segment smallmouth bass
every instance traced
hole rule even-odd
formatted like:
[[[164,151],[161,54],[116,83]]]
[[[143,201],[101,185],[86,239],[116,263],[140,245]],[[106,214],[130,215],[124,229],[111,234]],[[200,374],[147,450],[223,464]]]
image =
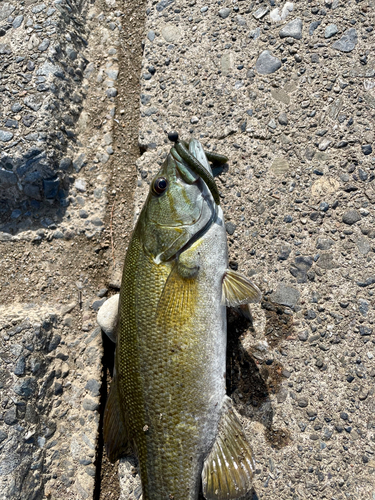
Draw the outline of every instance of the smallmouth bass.
[[[259,301],[261,295],[257,287],[240,274],[228,269],[227,241],[219,195],[205,152],[198,140],[191,140],[189,144],[179,141],[177,134],[169,134],[175,143],[163,165],[151,183],[149,194],[135,227],[125,259],[119,304],[114,377],[104,416],[104,437],[108,458],[113,462],[124,453],[135,452],[139,460],[143,500],[197,500],[201,487],[206,500],[219,500],[240,498],[250,490],[254,465],[251,449],[226,393],[226,306],[237,306]],[[211,155],[210,159],[226,161],[225,157]]]

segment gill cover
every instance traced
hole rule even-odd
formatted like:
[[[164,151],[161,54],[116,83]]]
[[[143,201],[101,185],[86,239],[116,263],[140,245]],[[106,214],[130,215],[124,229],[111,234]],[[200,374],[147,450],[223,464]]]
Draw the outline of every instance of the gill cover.
[[[176,255],[191,239],[195,237],[213,221],[216,213],[216,205],[212,196],[205,183],[178,154],[175,148],[172,148],[163,165],[151,183],[150,191],[140,219],[140,228],[144,249],[157,264],[170,259]],[[212,172],[202,147],[198,140],[191,140],[189,146],[190,153],[200,161],[211,177]],[[168,187],[160,194],[157,187],[165,184],[159,179],[165,179]]]

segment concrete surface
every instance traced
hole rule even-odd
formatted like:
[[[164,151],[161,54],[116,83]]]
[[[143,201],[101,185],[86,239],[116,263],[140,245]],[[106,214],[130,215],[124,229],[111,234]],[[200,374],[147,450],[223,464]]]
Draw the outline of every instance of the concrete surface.
[[[229,313],[228,388],[254,448],[257,466],[251,499],[375,499],[374,340],[374,231],[375,109],[374,1],[306,0],[295,2],[164,0],[133,5],[117,0],[76,3],[72,14],[69,0],[37,2],[0,2],[2,69],[0,130],[2,169],[1,253],[2,258],[0,475],[3,498],[93,498],[102,445],[97,441],[100,409],[93,381],[101,380],[101,347],[95,327],[95,309],[111,287],[116,288],[130,230],[144,200],[150,180],[170,148],[165,134],[175,128],[185,140],[194,135],[209,149],[228,155],[230,164],[217,176],[227,227],[231,266],[251,277],[265,295],[262,304],[254,308],[252,325]],[[29,149],[23,115],[35,114],[35,145],[52,160],[53,175],[45,177],[41,161],[41,178],[26,180],[13,159],[22,159]],[[43,117],[24,103],[22,110],[12,111],[11,102],[39,93],[52,101],[51,85],[67,85],[59,113],[41,107]],[[86,61],[80,78],[36,74],[50,56],[56,65],[70,58],[68,50],[77,49],[77,61]],[[123,499],[141,498],[133,461],[123,459],[119,471]],[[136,165],[138,178],[133,218],[132,178],[137,134],[141,153]],[[53,127],[61,131],[66,142],[61,151],[46,139]],[[70,15],[69,30],[87,39],[89,45],[68,41],[65,24]],[[43,179],[58,182],[61,197],[47,198],[56,184],[43,184]],[[60,167],[60,153],[74,162],[64,172]],[[141,38],[145,41],[141,72],[137,61]],[[75,110],[72,127],[62,124],[64,113],[71,114]],[[60,60],[50,51],[58,44],[63,48]],[[84,95],[82,103],[71,102],[74,92]],[[140,121],[133,101],[140,94]],[[45,24],[50,7],[55,25]],[[34,70],[25,69],[28,60],[37,62]],[[42,367],[34,373],[36,357],[41,359]],[[106,485],[107,499],[115,490]],[[41,84],[49,84],[49,90],[37,90]],[[116,98],[107,90],[119,89]],[[86,356],[92,354],[90,369]]]

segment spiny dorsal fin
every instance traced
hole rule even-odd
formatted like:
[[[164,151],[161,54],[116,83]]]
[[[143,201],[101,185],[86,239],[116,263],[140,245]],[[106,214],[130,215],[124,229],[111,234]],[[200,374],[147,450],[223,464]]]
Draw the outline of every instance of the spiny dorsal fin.
[[[261,299],[261,293],[257,286],[240,274],[230,269],[227,269],[222,284],[222,304],[231,307],[236,307],[244,304],[253,303],[258,303]]]
[[[240,498],[251,490],[253,473],[255,469],[255,463],[252,455],[252,451],[244,433],[241,425],[232,408],[232,402],[230,398],[225,397],[221,419],[219,423],[218,435],[210,453],[204,462],[202,476],[203,491],[204,497],[208,500],[230,500]]]
[[[112,381],[109,396],[106,403],[104,417],[103,432],[106,451],[109,461],[113,463],[124,454],[131,453],[131,445],[130,444],[128,430],[125,425],[121,409],[119,395],[117,378],[114,372],[114,377]]]

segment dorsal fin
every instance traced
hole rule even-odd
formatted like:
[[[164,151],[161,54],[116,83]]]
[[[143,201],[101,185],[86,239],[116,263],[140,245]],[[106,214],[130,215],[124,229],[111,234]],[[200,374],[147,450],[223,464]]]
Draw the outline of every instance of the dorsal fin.
[[[240,498],[251,490],[253,473],[255,466],[251,448],[247,440],[241,425],[232,408],[232,401],[226,395],[223,406],[223,412],[219,423],[218,434],[211,450],[203,465],[202,480],[204,497],[208,500],[230,500]]]
[[[260,302],[262,295],[258,287],[241,274],[230,269],[227,269],[225,273],[222,285],[222,304],[231,307],[236,307],[244,304]]]

